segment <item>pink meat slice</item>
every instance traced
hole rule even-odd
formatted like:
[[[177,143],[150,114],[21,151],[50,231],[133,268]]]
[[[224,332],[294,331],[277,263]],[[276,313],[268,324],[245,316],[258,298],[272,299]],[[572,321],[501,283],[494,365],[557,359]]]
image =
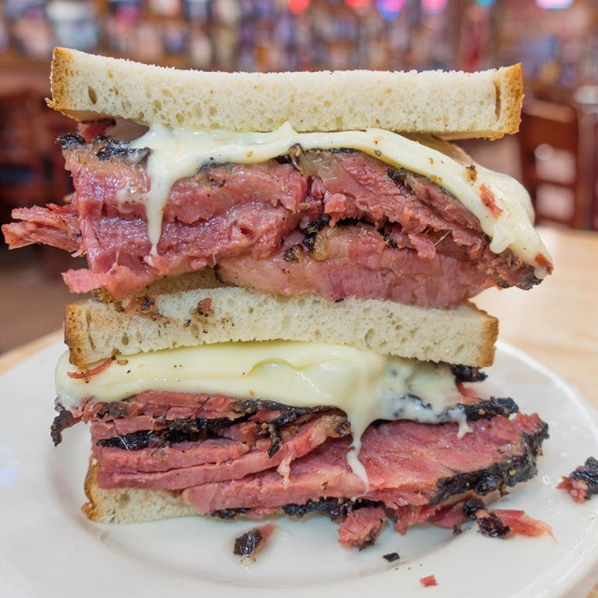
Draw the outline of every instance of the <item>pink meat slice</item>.
[[[523,510],[501,509],[492,509],[491,512],[498,516],[501,521],[511,529],[513,534],[523,535],[531,537],[537,537],[543,535],[552,535],[552,530],[549,525],[528,515]]]
[[[149,185],[144,167],[116,159],[100,161],[88,145],[66,151],[67,164],[73,174],[76,191],[67,227],[42,208],[15,212],[15,217],[22,220],[3,227],[6,237],[14,248],[39,241],[88,255],[89,269],[66,272],[65,279],[72,292],[84,292],[104,286],[116,299],[137,292],[156,279],[217,265],[225,259],[228,279],[241,281],[242,269],[252,268],[242,283],[271,292],[294,294],[304,292],[319,293],[331,300],[348,296],[388,298],[397,301],[442,307],[453,306],[492,285],[529,287],[538,282],[533,275],[533,269],[507,251],[497,256],[488,251],[488,240],[471,214],[461,204],[429,180],[409,174],[393,181],[385,164],[358,153],[308,152],[300,161],[301,172],[274,160],[256,165],[224,165],[201,169],[196,175],[175,183],[166,206],[158,256],[149,257],[150,247],[142,198]],[[306,257],[288,268],[280,247],[294,233],[301,235],[305,226],[325,215],[331,219],[325,231],[348,219],[360,219],[374,230],[361,250],[354,245],[355,235],[345,235],[338,243],[339,257],[319,260]],[[359,228],[351,225],[342,227],[349,231]]]
[[[21,208],[13,210],[12,217],[18,221],[2,227],[6,243],[13,249],[36,243],[46,244],[73,253],[80,249],[78,217],[73,207],[69,205],[61,206],[50,204],[45,208],[37,206],[30,208]]]
[[[304,504],[310,500],[316,501],[321,497],[355,497],[364,495],[365,486],[362,479],[350,470],[346,462],[346,455],[350,442],[346,440],[333,440],[314,450],[306,457],[292,463],[290,475],[285,478],[275,471],[269,470],[256,475],[250,475],[241,480],[226,481],[219,483],[210,483],[199,486],[187,488],[183,493],[184,498],[202,514],[225,509],[236,508],[276,509],[288,504]]]
[[[191,442],[184,442],[169,446],[128,451],[112,447],[94,447],[94,454],[100,464],[100,473],[103,481],[108,481],[107,471],[112,472],[110,479],[120,472],[150,473],[155,474],[177,469],[208,465],[217,465],[223,464],[224,469],[227,462],[238,460],[250,451],[250,447],[243,443],[223,438]]]
[[[276,472],[271,470],[248,476],[241,480],[230,480],[187,488],[184,492],[185,499],[202,513],[234,508],[278,508],[288,504],[305,504],[308,500],[316,501],[322,497],[359,497],[381,502],[392,509],[407,506],[423,506],[433,501],[439,492],[438,480],[449,479],[459,473],[483,470],[526,451],[523,435],[536,433],[545,426],[537,415],[518,414],[514,419],[500,417],[470,423],[471,432],[459,439],[457,424],[429,425],[406,421],[392,422],[369,428],[362,438],[360,460],[368,472],[369,490],[360,477],[353,473],[347,463],[346,454],[351,442],[347,439],[330,440],[303,458],[292,462],[289,475],[283,478]]]
[[[408,186],[396,183],[388,174],[388,167],[381,163],[358,152],[352,152],[342,155],[331,153],[319,153],[317,160],[311,160],[310,153],[306,154],[302,162],[309,174],[318,177],[312,187],[314,197],[322,199],[325,206],[325,213],[331,216],[333,223],[346,219],[364,219],[379,227],[389,221],[401,223],[405,233],[418,233],[429,227],[435,229],[445,229],[448,222],[460,227],[465,227],[478,233],[482,232],[479,223],[473,215],[439,187],[420,177],[407,175]],[[413,201],[414,193],[419,201]]]
[[[222,395],[218,395],[164,391],[146,391],[125,400],[115,403],[103,403],[90,400],[84,402],[82,412],[77,414],[84,422],[97,421],[99,414],[102,422],[121,420],[140,415],[145,415],[152,418],[171,419],[193,419],[197,418],[214,419],[223,418],[236,419],[239,415],[235,408],[240,399]]]
[[[351,547],[364,548],[375,543],[379,535],[383,530],[387,519],[385,511],[379,507],[366,507],[351,511],[347,517],[341,524],[338,531],[339,535],[339,542],[342,546]]]
[[[281,206],[292,212],[297,212],[307,193],[308,181],[289,164],[282,164],[272,161],[267,163],[250,165],[230,164],[201,169],[197,174],[173,184],[164,213],[164,221],[169,222],[179,221],[185,224],[203,222],[224,214],[233,207],[247,203],[260,203],[272,207]],[[65,152],[66,168],[71,171],[76,190],[75,204],[80,215],[95,220],[105,217],[119,217],[127,220],[146,219],[145,204],[142,197],[151,187],[144,167],[115,160],[99,160],[90,149],[74,149]]]
[[[149,260],[151,245],[148,235],[146,221],[139,219],[124,222],[121,218],[104,217],[98,220],[85,220],[82,224],[83,244],[82,248],[87,255],[91,265],[89,270],[68,271],[63,277],[71,291],[80,293],[103,287],[116,298],[122,298],[163,276],[172,276],[216,265],[221,259],[238,255],[251,255],[257,259],[265,257],[280,247],[282,237],[290,233],[298,226],[299,216],[281,207],[261,207],[257,211],[252,203],[232,207],[225,215],[215,217],[207,221],[189,225],[178,222],[168,222],[163,225],[162,235],[158,247],[159,256]]]
[[[153,417],[148,415],[139,415],[107,421],[101,420],[92,422],[91,429],[92,445],[95,445],[98,441],[123,436],[141,431],[155,431],[163,429],[165,426]]]
[[[188,447],[177,444],[171,446],[165,461],[168,465],[176,459],[177,467],[160,466],[160,455],[155,453],[156,449],[143,449],[139,451],[126,451],[109,447],[96,447],[95,451],[99,466],[98,475],[99,486],[106,488],[125,487],[158,488],[173,490],[180,490],[192,486],[242,478],[253,473],[280,466],[285,461],[301,458],[330,438],[338,437],[338,428],[344,421],[344,417],[336,415],[322,415],[311,420],[295,430],[283,430],[281,447],[271,458],[268,453],[270,440],[259,440],[253,448],[239,457],[235,457],[223,462],[210,462],[200,465],[194,465],[186,461],[185,452]],[[145,465],[144,455],[156,457],[151,465]],[[235,442],[224,439],[216,442]]]
[[[495,282],[488,275],[488,263],[495,258],[489,253],[483,261],[464,260],[435,251],[433,257],[423,256],[415,250],[389,247],[382,235],[371,226],[351,226],[328,230],[325,239],[318,248],[319,255],[315,257],[304,253],[295,261],[289,262],[287,256],[289,241],[275,255],[261,259],[245,256],[224,259],[219,264],[220,279],[238,286],[251,287],[266,292],[287,295],[295,295],[314,292],[332,301],[348,297],[387,299],[400,303],[452,307],[477,294],[483,289],[492,286]]]

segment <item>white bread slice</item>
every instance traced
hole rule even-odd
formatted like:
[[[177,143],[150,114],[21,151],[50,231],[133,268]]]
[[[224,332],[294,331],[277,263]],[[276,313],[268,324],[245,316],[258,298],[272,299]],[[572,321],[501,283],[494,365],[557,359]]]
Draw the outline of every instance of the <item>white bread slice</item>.
[[[469,302],[450,310],[403,305],[389,301],[348,298],[341,302],[333,303],[317,296],[305,295],[290,297],[272,295],[248,289],[220,285],[211,272],[207,271],[200,277],[188,277],[176,282],[176,291],[167,293],[155,293],[160,286],[150,287],[145,295],[119,302],[104,302],[93,299],[74,303],[66,307],[65,338],[70,350],[72,362],[81,368],[115,354],[130,355],[143,352],[232,341],[256,341],[275,340],[316,341],[351,345],[361,349],[416,359],[484,367],[492,364],[499,322]],[[180,290],[200,279],[202,288]]]
[[[132,488],[104,489],[99,487],[97,481],[97,464],[91,460],[84,487],[88,500],[81,508],[89,519],[101,523],[133,523],[158,520],[182,516],[199,515],[197,511],[183,500],[181,494],[165,490],[140,489]]]
[[[272,131],[288,120],[297,131],[319,131],[358,130],[374,127],[405,133],[430,133],[454,138],[497,137],[518,131],[523,93],[521,65],[475,73],[430,71],[420,72],[339,71],[284,73],[238,73],[183,71],[92,55],[69,49],[54,48],[51,81],[53,99],[48,102],[51,107],[80,121],[87,121],[105,117],[119,117],[143,124],[159,123],[172,128],[181,127],[194,130]]]

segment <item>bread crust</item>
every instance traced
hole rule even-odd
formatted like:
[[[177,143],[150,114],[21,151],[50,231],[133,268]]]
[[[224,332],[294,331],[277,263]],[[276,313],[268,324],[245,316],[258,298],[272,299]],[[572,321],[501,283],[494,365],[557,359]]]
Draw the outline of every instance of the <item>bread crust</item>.
[[[81,508],[83,512],[90,520],[100,523],[134,523],[186,516],[200,516],[198,512],[184,501],[180,492],[161,490],[129,488],[103,489],[99,486],[97,478],[98,469],[97,462],[91,457],[85,480],[84,488],[88,501]]]
[[[523,68],[521,64],[517,64],[506,70],[501,80],[501,88],[499,93],[501,110],[499,112],[499,119],[502,124],[502,128],[507,131],[518,132],[521,119],[521,113],[524,97]]]
[[[108,117],[118,117],[144,124],[159,123],[172,128],[182,127],[195,130],[272,131],[287,121],[298,131],[360,130],[375,127],[406,133],[430,133],[452,138],[498,137],[518,131],[523,85],[520,65],[475,73],[451,72],[396,72],[358,71],[279,73],[236,73],[185,71],[141,64],[126,60],[96,56],[57,47],[53,55],[51,77],[52,99],[48,101],[49,106],[82,122]]]
[[[316,296],[304,295],[292,297],[276,296],[248,289],[224,286],[218,283],[212,271],[205,271],[198,276],[189,276],[171,281],[175,290],[167,293],[165,283],[149,288],[142,297],[130,298],[122,302],[80,301],[67,306],[65,325],[65,341],[71,352],[71,362],[82,368],[113,355],[130,355],[143,352],[224,342],[280,340],[325,342],[351,345],[361,349],[416,359],[483,367],[492,365],[498,333],[498,320],[470,303],[448,310],[398,304],[390,301],[348,298],[337,304]],[[188,288],[198,283],[199,288]]]

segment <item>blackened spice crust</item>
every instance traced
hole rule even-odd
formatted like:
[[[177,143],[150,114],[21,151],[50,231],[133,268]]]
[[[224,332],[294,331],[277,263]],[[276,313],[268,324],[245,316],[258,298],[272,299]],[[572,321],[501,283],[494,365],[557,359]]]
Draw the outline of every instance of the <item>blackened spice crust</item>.
[[[225,509],[211,512],[210,516],[221,519],[226,520],[233,520],[240,516],[246,514],[251,510],[248,508],[232,508],[230,509]]]
[[[577,467],[568,477],[570,481],[582,481],[587,485],[587,489],[584,495],[584,500],[589,500],[592,495],[598,494],[598,460],[593,457],[589,457],[582,466]]]
[[[93,142],[97,157],[103,161],[115,158],[121,159],[127,163],[132,165],[139,164],[147,158],[151,154],[151,149],[147,148],[130,148],[130,143],[126,141],[121,141],[108,138],[99,135]]]
[[[463,508],[465,516],[475,521],[481,533],[489,537],[504,538],[509,537],[512,533],[511,528],[503,522],[497,514],[492,511],[487,509],[482,500],[475,498],[471,498],[464,502]]]
[[[252,556],[257,549],[259,549],[260,545],[263,541],[263,537],[258,527],[246,533],[235,539],[235,541],[233,553],[244,558],[248,558]]]
[[[463,505],[463,511],[465,516],[469,519],[474,519],[477,512],[486,508],[484,503],[481,499],[477,498],[469,498]]]
[[[306,503],[301,505],[295,504],[283,505],[282,510],[286,515],[301,518],[311,513],[316,513],[328,515],[332,521],[341,521],[345,519],[352,507],[352,501],[334,498],[323,498],[317,501],[310,500]]]
[[[523,434],[524,454],[513,457],[502,463],[497,463],[485,469],[472,472],[461,473],[451,477],[442,478],[437,481],[438,493],[429,504],[433,505],[442,503],[451,496],[473,491],[481,496],[497,490],[504,494],[506,489],[531,478],[537,473],[536,458],[540,452],[541,444],[548,436],[548,427],[546,423],[536,434]]]
[[[54,419],[51,425],[51,437],[55,446],[58,446],[62,441],[62,432],[66,429],[75,425],[78,421],[78,419],[74,417],[72,413],[64,408],[61,404],[57,402],[56,407],[58,414]]]
[[[63,150],[70,150],[77,147],[86,144],[85,139],[81,135],[74,133],[70,133],[61,136],[57,138],[56,142],[61,146]]]
[[[488,514],[482,517],[477,517],[476,522],[481,533],[489,537],[504,538],[509,537],[512,532],[511,528],[507,525],[503,523],[496,513],[490,511]]]
[[[258,527],[252,529],[248,532],[236,538],[233,551],[235,555],[241,556],[244,560],[250,558],[254,561],[257,554],[264,546],[266,542],[272,535],[276,527],[275,523],[268,523],[268,524]]]
[[[150,447],[155,448],[163,447],[178,443],[198,441],[217,436],[217,431],[248,420],[250,415],[246,415],[233,420],[227,418],[207,419],[202,417],[186,420],[158,420],[159,424],[164,426],[164,429],[151,431],[140,431],[97,441],[97,446],[119,448],[127,450],[138,450]]]
[[[456,383],[471,382],[478,382],[483,381],[488,377],[485,373],[477,367],[451,364],[450,367],[452,372],[456,379]]]
[[[468,421],[473,421],[481,419],[488,419],[497,416],[508,416],[519,412],[519,407],[512,398],[498,398],[492,397],[488,400],[482,401],[472,405],[465,405],[464,410]]]

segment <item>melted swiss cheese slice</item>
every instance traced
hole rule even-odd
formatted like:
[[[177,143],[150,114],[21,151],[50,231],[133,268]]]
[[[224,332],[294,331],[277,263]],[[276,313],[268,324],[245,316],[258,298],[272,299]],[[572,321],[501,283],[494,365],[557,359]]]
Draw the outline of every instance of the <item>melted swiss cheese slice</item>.
[[[397,168],[403,168],[429,178],[454,195],[461,204],[477,218],[483,231],[491,238],[490,250],[497,254],[509,248],[526,263],[534,265],[537,278],[543,278],[551,261],[549,253],[533,227],[534,216],[529,195],[520,183],[510,177],[493,172],[473,163],[466,155],[450,144],[429,136],[422,136],[412,139],[381,129],[357,131],[298,133],[287,123],[275,131],[267,133],[235,133],[223,131],[196,132],[182,129],[173,130],[157,124],[131,143],[131,148],[151,148],[146,169],[150,180],[150,190],[145,198],[149,237],[152,244],[152,255],[156,254],[162,228],[162,217],[172,185],[179,180],[191,176],[203,166],[210,164],[263,162],[287,154],[292,146],[299,144],[304,150],[317,149],[356,149]],[[126,198],[128,190],[122,188],[120,195]]]
[[[358,459],[361,436],[369,424],[378,419],[390,420],[405,419],[428,423],[458,422],[463,433],[467,428],[464,410],[459,404],[462,399],[449,366],[439,365],[364,351],[348,346],[304,342],[273,341],[269,342],[226,343],[140,354],[113,360],[107,369],[88,378],[71,378],[68,373],[82,373],[69,362],[68,352],[62,356],[56,369],[56,384],[59,402],[68,409],[79,407],[84,399],[91,397],[100,402],[115,402],[149,390],[217,394],[246,399],[258,398],[298,407],[330,406],[346,412],[352,428],[354,451],[349,451],[348,458],[353,470],[367,480],[364,469]]]

